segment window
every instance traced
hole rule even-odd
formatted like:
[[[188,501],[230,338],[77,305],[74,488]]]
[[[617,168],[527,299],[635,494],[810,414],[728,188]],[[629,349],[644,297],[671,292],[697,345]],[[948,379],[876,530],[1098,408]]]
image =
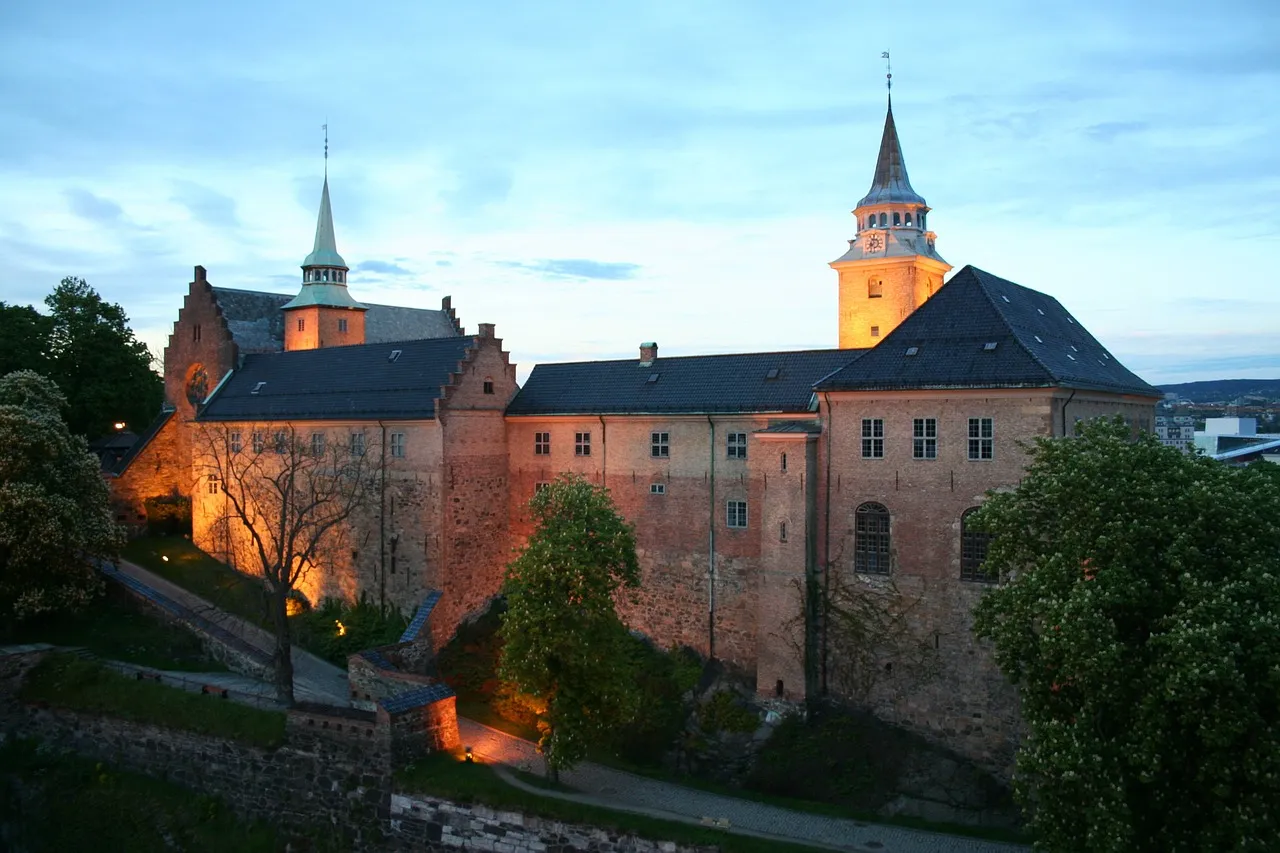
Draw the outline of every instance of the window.
[[[252,436],[252,445],[254,453],[262,453],[264,449],[264,437],[262,433],[258,432],[254,432]]]
[[[283,455],[286,451],[288,447],[288,435],[284,432],[277,432],[274,437],[274,449],[277,454]]]
[[[390,434],[390,452],[392,457],[401,458],[405,457],[405,434],[394,432]]]
[[[914,418],[913,423],[913,459],[937,459],[937,420],[933,418]]]
[[[747,435],[743,432],[731,432],[727,434],[727,458],[732,459],[747,459]]]
[[[892,216],[893,225],[897,226],[901,225],[901,216],[900,212],[894,212]]]
[[[910,226],[912,223],[912,214],[909,212],[905,214],[904,221],[907,226]]]
[[[575,435],[575,456],[591,456],[591,436],[590,432],[577,432]]]
[[[870,333],[871,337],[880,337],[880,330],[878,325],[874,325],[870,327]]]
[[[653,432],[651,435],[651,456],[655,458],[669,458],[669,432]]]
[[[202,332],[200,324],[195,324],[192,328],[192,340],[197,343],[201,341],[201,332]]]
[[[535,435],[535,455],[550,455],[550,432],[537,432]]]
[[[483,383],[483,393],[487,395],[491,395],[495,393],[494,388],[494,381],[490,378],[486,378]]]
[[[312,457],[320,457],[324,455],[326,450],[326,442],[324,433],[312,433],[310,443]]]
[[[883,289],[883,280],[874,278],[868,280],[868,298],[881,298]]]
[[[228,438],[229,446],[231,453],[239,453],[242,449],[242,440],[240,432],[231,432]]]
[[[887,226],[887,214],[882,211],[879,215],[879,226],[883,227]]]
[[[855,514],[854,570],[859,573],[886,575],[890,573],[890,517],[886,507],[877,503],[867,503],[858,507]]]
[[[969,418],[968,423],[968,459],[973,460],[993,460],[993,418]]]
[[[727,514],[726,523],[729,528],[747,528],[747,505],[746,501],[736,500],[729,500],[726,505],[727,509]]]
[[[534,491],[535,495],[541,492],[549,487],[550,483],[544,481],[542,482],[535,482]]]
[[[786,521],[779,522],[779,541],[783,543],[787,542],[787,525]]]
[[[341,318],[337,320],[338,331],[341,333],[346,333],[348,330],[348,322],[346,318]]]
[[[655,495],[665,495],[666,491],[666,487],[664,483],[654,483],[650,485],[650,494]]]
[[[883,419],[875,419],[863,418],[862,423],[862,458],[871,458],[878,459],[884,457],[884,434]]]
[[[989,543],[992,538],[991,534],[971,529],[970,524],[970,517],[978,508],[974,507],[965,511],[961,518],[961,558],[960,579],[965,581],[992,582],[996,579],[988,575],[982,569],[982,565],[986,558]]]
[[[787,471],[787,453],[783,452],[780,458],[780,465],[782,473]]]
[[[365,455],[365,437],[363,433],[351,433],[349,446],[350,450],[350,455],[354,457],[359,457]]]
[[[215,474],[209,474],[207,478],[207,490],[208,494],[217,494],[219,491],[219,477]]]
[[[297,319],[296,324],[297,331],[301,332],[305,331],[305,319],[301,317]]]

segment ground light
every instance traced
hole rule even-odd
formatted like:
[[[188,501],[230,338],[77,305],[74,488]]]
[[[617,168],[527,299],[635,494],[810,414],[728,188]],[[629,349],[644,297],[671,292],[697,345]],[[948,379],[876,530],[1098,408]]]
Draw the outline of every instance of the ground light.
[[[169,562],[169,558],[166,554],[161,556],[162,561],[167,562]]]
[[[467,763],[474,763],[473,747],[466,745],[464,753],[464,761]]]

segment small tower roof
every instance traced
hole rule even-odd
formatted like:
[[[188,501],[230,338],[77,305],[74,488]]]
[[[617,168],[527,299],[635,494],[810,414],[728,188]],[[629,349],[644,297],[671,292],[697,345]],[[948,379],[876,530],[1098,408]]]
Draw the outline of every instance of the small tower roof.
[[[872,185],[866,196],[858,204],[859,208],[870,205],[889,203],[926,204],[925,200],[913,190],[910,184],[903,154],[892,112],[892,103],[890,98]]]
[[[323,187],[313,249],[303,262],[303,268],[316,266],[339,267],[347,270],[347,265],[336,249],[336,240],[332,216],[328,185],[326,176]]]

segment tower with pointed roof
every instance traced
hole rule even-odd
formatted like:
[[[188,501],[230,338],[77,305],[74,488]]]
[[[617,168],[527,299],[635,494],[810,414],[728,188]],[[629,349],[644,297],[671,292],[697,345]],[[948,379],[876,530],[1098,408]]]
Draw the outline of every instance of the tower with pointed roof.
[[[302,264],[303,280],[299,294],[282,307],[285,316],[284,345],[286,351],[361,344],[365,343],[365,313],[368,309],[351,297],[347,287],[348,266],[337,250],[327,178],[327,173],[323,186],[313,248]]]
[[[839,348],[872,348],[938,289],[951,266],[935,251],[935,234],[927,229],[928,204],[911,187],[893,115],[890,97],[882,138],[871,188],[854,209],[856,232],[847,252],[829,265],[839,273]]]

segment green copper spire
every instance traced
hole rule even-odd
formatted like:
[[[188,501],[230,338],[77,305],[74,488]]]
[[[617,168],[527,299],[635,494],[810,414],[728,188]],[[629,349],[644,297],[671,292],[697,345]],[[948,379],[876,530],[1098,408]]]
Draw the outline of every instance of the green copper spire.
[[[313,249],[303,262],[303,268],[319,266],[349,269],[337,250],[328,185],[326,176],[323,187]]]

